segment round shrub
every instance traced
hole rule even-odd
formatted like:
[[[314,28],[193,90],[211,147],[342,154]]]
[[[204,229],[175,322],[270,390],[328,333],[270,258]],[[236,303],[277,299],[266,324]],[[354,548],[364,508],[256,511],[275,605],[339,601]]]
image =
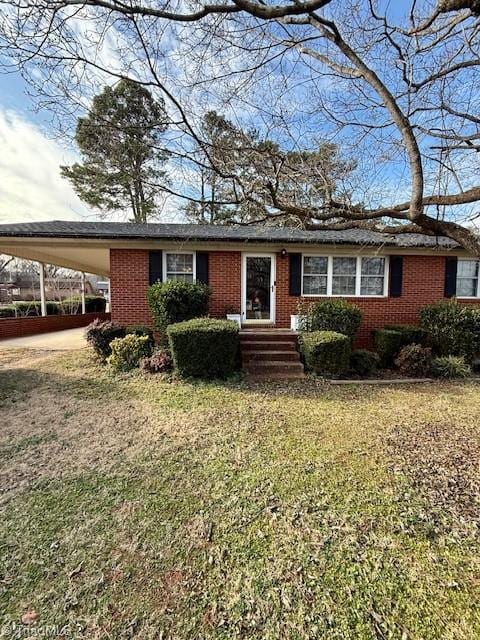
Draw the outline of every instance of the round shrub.
[[[467,378],[471,373],[471,367],[466,363],[464,358],[459,356],[441,356],[443,357],[434,358],[432,362],[431,371],[433,376],[440,378]]]
[[[395,361],[395,364],[402,374],[413,377],[425,377],[430,373],[432,358],[432,350],[428,347],[423,347],[418,344],[412,344],[402,347]]]
[[[333,331],[317,331],[301,333],[300,344],[305,363],[308,369],[313,371],[319,375],[330,375],[335,376],[343,374],[348,370],[349,366],[351,351],[351,340],[349,336]]]
[[[139,366],[140,361],[151,354],[151,349],[148,336],[138,336],[133,334],[129,334],[122,338],[116,338],[110,343],[111,353],[107,360],[107,364],[116,371],[128,371]]]
[[[158,373],[166,373],[171,371],[173,364],[171,356],[167,350],[160,350],[155,352],[150,356],[143,359],[140,364],[141,369],[149,373],[155,374]]]
[[[207,315],[210,290],[207,285],[197,282],[169,281],[164,283],[158,282],[149,287],[147,295],[148,301],[154,320],[155,327],[163,333],[168,325]]]
[[[357,374],[361,376],[367,376],[373,373],[378,367],[380,360],[379,356],[377,353],[364,349],[353,350],[350,359],[350,368]]]
[[[236,367],[237,355],[239,344],[239,328],[237,322],[204,318],[197,318],[184,322],[170,325],[167,329],[169,343],[175,368],[179,375],[185,377],[197,377],[209,379],[218,378],[225,378],[232,374]]]
[[[463,356],[467,361],[471,361],[476,352],[480,350],[480,313],[476,309],[460,304],[455,301],[441,302],[423,307],[419,312],[422,327],[427,331],[435,353],[440,356],[447,355]]]
[[[95,319],[86,329],[86,337],[88,344],[90,344],[98,356],[104,361],[111,355],[111,349],[110,345],[113,340],[117,338],[123,338],[126,333],[125,327],[114,323],[110,321],[100,321],[99,319]]]
[[[304,327],[307,331],[332,331],[346,335],[353,340],[360,326],[362,315],[361,311],[359,307],[345,300],[339,299],[334,299],[315,303],[309,306],[306,310],[303,321]]]
[[[389,367],[393,365],[394,360],[404,343],[404,338],[401,332],[393,329],[378,329],[373,332],[374,343],[375,349],[380,358],[380,365],[383,367]]]

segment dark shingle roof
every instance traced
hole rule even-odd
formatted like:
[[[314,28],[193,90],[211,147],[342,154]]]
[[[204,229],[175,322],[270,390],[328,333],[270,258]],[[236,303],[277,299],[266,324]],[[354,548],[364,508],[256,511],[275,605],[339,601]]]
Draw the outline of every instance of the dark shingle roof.
[[[380,246],[384,245],[394,247],[415,248],[454,248],[460,246],[455,242],[446,238],[414,234],[405,234],[393,235],[355,229],[340,231],[318,230],[313,231],[282,227],[264,226],[176,224],[165,224],[159,223],[139,224],[112,222],[49,221],[43,222],[8,224],[0,224],[0,238],[11,237],[109,239],[146,239],[195,241],[238,242],[330,244]]]

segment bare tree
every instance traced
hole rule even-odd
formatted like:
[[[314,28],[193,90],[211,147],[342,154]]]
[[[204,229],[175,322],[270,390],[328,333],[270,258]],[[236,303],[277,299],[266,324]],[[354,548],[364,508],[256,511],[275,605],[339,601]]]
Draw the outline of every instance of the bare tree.
[[[365,228],[387,233],[422,233],[449,237],[480,256],[480,238],[475,228],[480,198],[480,100],[478,91],[480,8],[478,0],[416,0],[386,10],[374,0],[310,0],[269,4],[252,0],[224,0],[217,4],[156,1],[82,0],[0,0],[5,16],[0,29],[0,51],[6,68],[19,68],[45,106],[50,104],[63,122],[85,108],[85,97],[107,79],[130,78],[164,95],[176,133],[171,136],[171,162],[181,185],[183,174],[210,169],[235,183],[233,203],[261,203],[265,222],[288,220],[307,228]],[[253,172],[231,173],[228,166],[219,166],[201,132],[201,113],[215,107],[240,124],[257,128],[260,135],[295,153],[316,148],[320,140],[336,144],[357,161],[357,169],[337,193],[304,202],[302,189],[281,190],[271,171],[246,179]],[[201,202],[200,194],[179,188],[164,190],[193,202]],[[266,144],[265,159],[274,168],[280,160]],[[247,164],[253,149],[243,149]]]

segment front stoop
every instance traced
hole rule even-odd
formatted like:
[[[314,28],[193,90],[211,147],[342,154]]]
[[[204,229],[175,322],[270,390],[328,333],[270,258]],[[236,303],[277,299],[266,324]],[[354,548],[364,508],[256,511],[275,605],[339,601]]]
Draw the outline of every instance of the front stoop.
[[[240,331],[240,340],[242,363],[243,369],[247,372],[249,379],[256,381],[281,380],[290,380],[305,377],[303,364],[301,363],[298,348],[297,334],[293,331],[273,329],[249,329]]]

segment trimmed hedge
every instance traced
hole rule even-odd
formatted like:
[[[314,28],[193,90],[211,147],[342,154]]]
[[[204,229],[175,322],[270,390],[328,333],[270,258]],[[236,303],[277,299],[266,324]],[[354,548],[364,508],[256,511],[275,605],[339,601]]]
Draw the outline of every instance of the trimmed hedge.
[[[86,313],[96,313],[94,312],[103,313],[106,309],[106,300],[103,296],[85,295],[85,301]],[[62,313],[66,314],[73,313],[81,313],[81,296],[71,296],[73,297],[66,298],[59,303],[60,308],[62,309]]]
[[[155,325],[158,330],[163,332],[168,325],[208,315],[208,307],[210,292],[209,286],[196,282],[191,283],[180,281],[169,281],[164,283],[158,282],[150,286],[147,293],[148,303],[153,316]]]
[[[197,318],[183,322],[172,324],[166,328],[171,352],[175,368],[178,374],[183,377],[197,377],[209,379],[218,378],[225,378],[232,374],[236,367],[236,362],[239,345],[239,328],[237,322],[204,318]]]
[[[86,327],[86,339],[103,362],[111,355],[111,349],[110,344],[114,339],[123,338],[126,334],[125,327],[114,323],[110,321],[101,321],[98,318]]]
[[[459,304],[455,301],[443,301],[423,307],[419,312],[422,327],[428,332],[431,343],[435,353],[441,356],[452,355],[464,357],[467,361],[471,361],[476,353],[480,351],[480,310],[475,308]]]
[[[303,322],[305,330],[309,332],[318,331],[331,331],[343,334],[348,336],[353,340],[360,326],[362,317],[362,313],[359,307],[343,299],[334,299],[315,303],[309,306],[302,314],[304,318]]]
[[[403,346],[410,344],[418,344],[423,346],[427,346],[428,338],[428,332],[423,328],[416,325],[400,324],[398,325],[387,325],[383,328],[386,329],[400,332],[403,337]]]
[[[319,375],[329,375],[336,376],[345,373],[349,367],[351,351],[351,337],[334,331],[315,331],[302,333],[300,339],[300,344],[305,363],[308,369]]]
[[[391,329],[378,329],[373,331],[373,335],[375,348],[380,358],[380,363],[382,367],[389,367],[393,365],[396,356],[404,344],[404,335],[399,331]]]
[[[357,349],[352,352],[350,359],[350,368],[357,374],[361,376],[366,376],[372,374],[377,368],[379,364],[380,358],[377,353],[364,349]]]
[[[139,366],[141,360],[151,355],[151,347],[148,336],[142,335],[127,334],[124,338],[114,338],[110,344],[111,353],[107,360],[107,364],[116,371],[129,371]]]

